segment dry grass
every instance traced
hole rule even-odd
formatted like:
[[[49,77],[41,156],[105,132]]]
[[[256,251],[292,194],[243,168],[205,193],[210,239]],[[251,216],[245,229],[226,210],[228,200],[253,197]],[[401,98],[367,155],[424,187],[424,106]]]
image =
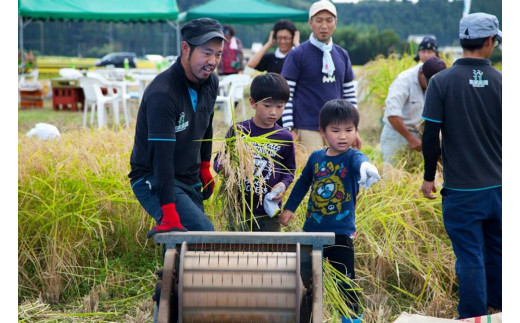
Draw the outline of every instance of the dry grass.
[[[59,141],[45,141],[19,136],[18,241],[19,288],[18,299],[22,303],[38,297],[47,304],[63,304],[79,298],[85,298],[81,307],[76,307],[78,313],[92,313],[105,306],[100,304],[117,295],[133,295],[142,293],[140,285],[131,286],[136,280],[132,273],[121,273],[121,260],[127,265],[150,262],[150,269],[136,267],[137,282],[154,280],[151,270],[158,264],[154,260],[159,253],[149,241],[143,239],[151,223],[131,192],[127,176],[129,169],[129,158],[133,137],[130,131],[115,132],[109,131],[73,130],[63,133]],[[139,259],[132,259],[132,254],[140,254]],[[100,292],[108,289],[108,294]]]
[[[216,214],[216,219],[218,223],[228,222],[224,227],[234,231],[240,230],[253,231],[253,221],[257,222],[253,214],[253,194],[248,195],[250,199],[246,203],[242,203],[246,198],[247,186],[252,191],[257,189],[261,192],[267,184],[262,172],[258,171],[258,165],[255,164],[255,158],[261,158],[268,161],[267,165],[270,165],[272,174],[277,171],[275,168],[277,166],[283,169],[285,165],[277,165],[278,162],[274,160],[272,156],[276,156],[276,152],[269,145],[273,143],[286,144],[287,142],[280,140],[270,139],[269,136],[273,135],[276,131],[259,136],[251,137],[246,129],[234,125],[230,137],[223,140],[223,144],[219,145],[215,158],[220,166],[221,171],[217,176],[216,180],[222,182],[216,194],[216,198],[222,201],[222,210]],[[258,183],[258,188],[251,188],[255,182]],[[260,195],[259,203],[262,204],[262,195]]]

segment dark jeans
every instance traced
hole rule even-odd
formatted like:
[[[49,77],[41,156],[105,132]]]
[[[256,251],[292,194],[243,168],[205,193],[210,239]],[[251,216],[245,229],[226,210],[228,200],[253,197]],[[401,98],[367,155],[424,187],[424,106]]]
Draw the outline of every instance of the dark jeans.
[[[184,227],[190,231],[214,231],[214,227],[204,212],[203,200],[200,186],[197,188],[187,185],[175,180],[174,190],[176,209],[179,215],[181,223]],[[133,191],[136,197],[147,213],[151,215],[157,223],[161,223],[162,213],[157,193],[157,183],[154,175],[149,175],[135,182],[132,186]]]
[[[441,189],[444,224],[453,245],[453,249],[457,259],[455,267],[459,282],[459,300],[458,311],[461,319],[485,315],[487,314],[487,306],[500,310],[502,306],[502,187],[475,191],[459,191],[447,189]]]
[[[232,223],[236,222],[236,219],[229,217],[228,220],[230,224],[228,227],[228,231],[241,231],[245,232],[249,231],[258,232],[258,231],[265,232],[281,232],[281,226],[279,222],[279,217],[280,216],[276,215],[271,218],[266,214],[254,214],[254,218],[256,221],[251,222],[250,214],[247,214],[245,221],[239,223],[236,229]]]
[[[328,258],[330,264],[337,270],[352,280],[355,280],[354,257],[354,248],[352,239],[345,235],[336,235],[334,245],[325,245],[323,249],[323,258]],[[341,289],[345,291],[346,305],[355,313],[359,314],[358,309],[359,300],[357,294],[353,289],[354,286],[342,281],[340,284]]]

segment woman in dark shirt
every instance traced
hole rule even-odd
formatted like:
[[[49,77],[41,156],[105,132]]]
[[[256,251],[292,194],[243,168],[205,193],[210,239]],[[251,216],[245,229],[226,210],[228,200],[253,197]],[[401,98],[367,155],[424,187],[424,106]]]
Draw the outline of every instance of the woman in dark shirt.
[[[279,73],[280,75],[286,54],[294,47],[299,45],[299,33],[292,21],[284,19],[282,19],[274,24],[273,28],[270,32],[269,39],[264,45],[248,62],[248,66],[259,71],[263,71]],[[277,47],[276,51],[267,53],[268,51],[276,42]]]

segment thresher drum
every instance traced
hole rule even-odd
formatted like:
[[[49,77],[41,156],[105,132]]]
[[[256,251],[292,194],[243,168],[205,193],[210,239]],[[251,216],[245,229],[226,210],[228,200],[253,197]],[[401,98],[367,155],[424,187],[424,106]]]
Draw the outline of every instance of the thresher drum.
[[[334,233],[220,232],[169,232],[155,235],[155,242],[166,244],[163,273],[158,282],[160,286],[160,301],[156,314],[157,322],[309,322],[312,312],[312,322],[322,322],[322,245],[334,243]]]

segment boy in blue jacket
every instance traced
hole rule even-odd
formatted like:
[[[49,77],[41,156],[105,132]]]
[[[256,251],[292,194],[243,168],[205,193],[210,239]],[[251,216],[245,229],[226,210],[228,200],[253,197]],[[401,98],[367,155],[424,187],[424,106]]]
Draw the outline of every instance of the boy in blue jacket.
[[[354,262],[354,249],[352,239],[356,234],[355,219],[356,198],[360,184],[366,189],[380,178],[376,167],[369,163],[368,158],[361,152],[351,147],[356,140],[359,121],[359,114],[357,110],[351,103],[344,99],[337,99],[326,102],[320,112],[319,121],[321,134],[328,144],[327,148],[315,151],[311,154],[284,207],[284,211],[280,214],[280,223],[285,226],[294,217],[294,213],[311,187],[306,217],[303,228],[304,232],[335,232],[335,245],[324,246],[323,257],[328,259],[333,267],[351,279],[355,279]],[[347,305],[354,313],[358,313],[358,302],[357,295],[348,284],[343,283],[343,288],[346,292]],[[344,316],[341,322],[360,322],[361,316],[353,319]]]

